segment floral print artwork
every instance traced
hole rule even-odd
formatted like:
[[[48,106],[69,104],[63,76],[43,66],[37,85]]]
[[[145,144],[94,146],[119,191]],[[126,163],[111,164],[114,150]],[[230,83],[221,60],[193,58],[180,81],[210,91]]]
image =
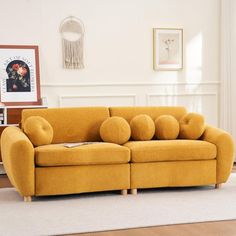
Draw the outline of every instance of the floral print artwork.
[[[30,71],[28,66],[24,61],[20,60],[12,60],[7,66],[6,71],[8,76],[7,81],[7,92],[29,92],[31,91],[30,82]]]

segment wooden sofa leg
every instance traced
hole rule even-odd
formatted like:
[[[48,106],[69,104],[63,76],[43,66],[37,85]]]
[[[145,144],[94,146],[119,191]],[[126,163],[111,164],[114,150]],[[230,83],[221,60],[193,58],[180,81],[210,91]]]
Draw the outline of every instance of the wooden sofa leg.
[[[137,189],[131,189],[131,194],[133,195],[137,195]]]
[[[123,189],[122,191],[121,189],[121,195],[127,195],[127,189]]]
[[[31,202],[32,201],[32,197],[30,196],[24,196],[24,202]]]
[[[221,188],[221,184],[215,184],[215,189],[217,189]]]

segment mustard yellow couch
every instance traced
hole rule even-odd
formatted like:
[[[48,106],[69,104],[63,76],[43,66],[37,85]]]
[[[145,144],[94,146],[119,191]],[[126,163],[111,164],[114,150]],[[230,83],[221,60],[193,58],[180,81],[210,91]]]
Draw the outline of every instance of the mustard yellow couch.
[[[113,190],[121,190],[122,194],[126,194],[129,188],[133,194],[137,194],[137,189],[146,188],[182,186],[217,185],[226,182],[230,174],[233,162],[234,150],[233,140],[229,134],[220,129],[208,126],[199,140],[185,140],[181,139],[169,140],[129,141],[123,145],[101,142],[99,131],[101,125],[108,117],[119,116],[130,122],[133,117],[139,114],[148,114],[153,120],[162,115],[173,115],[178,121],[187,111],[182,107],[98,107],[79,108],[56,108],[28,110],[22,111],[22,129],[27,118],[31,116],[40,116],[46,119],[51,125],[54,131],[52,144],[35,147],[21,129],[16,127],[9,127],[4,130],[1,137],[1,153],[6,172],[11,182],[26,201],[30,201],[32,196],[54,195]],[[65,148],[61,143],[80,142],[86,141],[99,143],[72,148]]]

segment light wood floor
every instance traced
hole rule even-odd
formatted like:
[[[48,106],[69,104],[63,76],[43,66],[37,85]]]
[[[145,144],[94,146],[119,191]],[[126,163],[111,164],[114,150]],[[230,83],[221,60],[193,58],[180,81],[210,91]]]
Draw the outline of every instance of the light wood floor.
[[[111,231],[95,233],[77,234],[72,234],[70,235],[77,236],[132,236],[236,236],[236,220],[234,221],[224,221],[204,223],[192,224],[186,224],[167,226],[141,228],[125,230]]]
[[[12,186],[6,175],[1,174],[0,177],[0,188],[12,187]]]
[[[139,228],[124,230],[109,231],[103,232],[93,233],[71,234],[69,235],[78,236],[236,236],[236,220],[232,220],[230,221],[207,222],[203,223],[185,224],[162,226],[142,228]],[[11,185],[6,175],[0,175],[0,188],[11,187]],[[236,172],[236,166],[234,166],[232,172]]]

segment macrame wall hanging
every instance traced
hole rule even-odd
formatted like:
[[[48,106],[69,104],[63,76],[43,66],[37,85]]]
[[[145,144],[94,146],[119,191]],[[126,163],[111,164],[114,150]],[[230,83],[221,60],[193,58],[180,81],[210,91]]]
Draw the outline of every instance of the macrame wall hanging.
[[[80,69],[84,68],[83,57],[83,50],[84,30],[84,26],[81,20],[76,17],[72,16],[69,16],[62,21],[60,27],[60,31],[62,39],[63,61],[63,66],[64,68],[73,69]]]

